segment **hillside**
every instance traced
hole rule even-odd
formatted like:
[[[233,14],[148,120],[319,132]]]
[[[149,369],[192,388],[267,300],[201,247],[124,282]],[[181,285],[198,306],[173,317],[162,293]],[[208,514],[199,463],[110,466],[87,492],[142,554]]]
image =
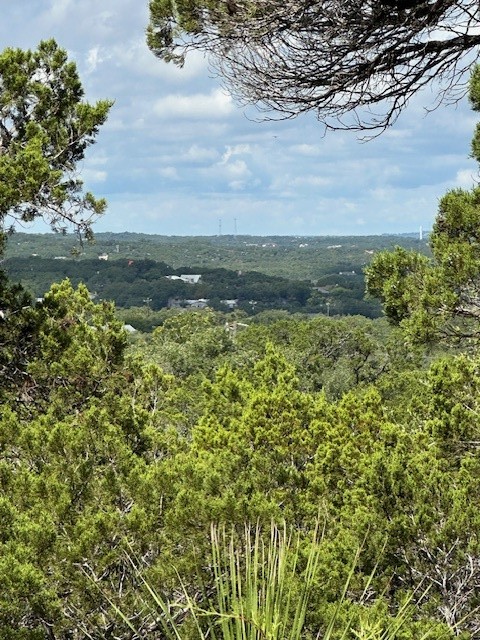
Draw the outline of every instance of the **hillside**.
[[[77,245],[73,237],[50,234],[28,234],[18,233],[8,243],[4,267],[12,280],[21,282],[35,297],[42,297],[52,284],[68,277],[75,286],[82,281],[99,300],[112,300],[120,307],[150,306],[154,311],[173,305],[190,306],[200,300],[207,300],[210,307],[225,311],[229,305],[224,300],[236,300],[232,308],[240,308],[249,315],[269,309],[283,309],[291,312],[320,313],[331,315],[361,314],[370,317],[378,317],[381,313],[379,302],[365,299],[363,269],[378,251],[399,246],[428,252],[427,244],[409,236],[325,237],[300,238],[296,237],[173,237],[125,233],[119,234],[104,233],[97,235],[94,244]],[[202,275],[200,283],[189,284],[177,279],[183,272]]]
[[[80,248],[75,236],[48,234],[15,233],[7,244],[6,257],[27,257],[35,254],[40,257],[51,258],[62,256],[71,257],[72,251],[77,252],[80,259],[96,258],[107,253],[110,259],[149,259],[164,262],[174,268],[198,266],[203,267],[221,267],[234,270],[255,271],[291,279],[316,281],[320,276],[355,270],[358,274],[376,252],[398,246],[423,252],[428,252],[427,242],[411,235],[351,236],[334,237],[330,236],[310,237],[284,236],[259,237],[253,236],[168,236],[126,233],[96,233],[94,244],[86,244]]]

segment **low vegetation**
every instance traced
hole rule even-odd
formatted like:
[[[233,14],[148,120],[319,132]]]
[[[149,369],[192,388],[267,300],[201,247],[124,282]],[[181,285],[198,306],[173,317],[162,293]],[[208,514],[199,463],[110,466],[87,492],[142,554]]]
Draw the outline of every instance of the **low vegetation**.
[[[249,316],[240,310],[134,308],[118,312],[111,301],[94,297],[85,285],[65,279],[53,284],[36,303],[2,272],[0,281],[0,637],[6,640],[125,640],[278,639],[371,640],[474,639],[480,636],[480,431],[479,290],[480,276],[478,188],[469,192],[454,190],[444,197],[430,240],[431,255],[418,255],[404,248],[375,255],[367,268],[367,287],[383,304],[385,319],[290,313],[285,309],[265,309]],[[112,260],[119,273],[161,268],[153,259],[126,266]],[[471,100],[475,109],[480,106],[479,70],[472,78]],[[287,287],[280,273],[250,282]],[[142,319],[144,331],[127,332],[125,320]],[[87,259],[72,263],[80,269],[90,266]],[[479,149],[478,130],[472,148]]]

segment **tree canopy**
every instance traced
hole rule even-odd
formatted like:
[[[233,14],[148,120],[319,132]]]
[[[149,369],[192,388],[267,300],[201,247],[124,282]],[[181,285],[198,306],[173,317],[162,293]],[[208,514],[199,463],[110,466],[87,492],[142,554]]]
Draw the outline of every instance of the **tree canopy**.
[[[421,349],[412,350],[399,331],[366,319],[288,318],[280,312],[263,314],[227,333],[218,312],[173,312],[148,338],[129,338],[111,303],[95,303],[83,283],[76,288],[67,280],[55,285],[34,308],[20,288],[11,286],[0,273],[0,637],[5,640],[155,639],[242,638],[303,638],[383,640],[464,640],[480,638],[480,455],[480,359],[477,351],[426,359]],[[448,192],[442,200],[431,242],[433,260],[399,249],[393,255],[377,254],[368,273],[370,291],[381,297],[392,320],[402,325],[413,316],[425,335],[451,328],[480,333],[480,188]],[[61,204],[51,221],[70,203],[80,216],[79,182],[65,182],[109,108],[83,107],[72,98],[72,111],[55,111],[54,92],[41,108],[44,84],[49,65],[30,76],[36,91],[23,117],[32,116],[22,130],[22,101],[12,103],[1,160],[18,158],[17,167],[25,171],[25,185],[14,172],[0,186],[0,203],[8,201],[8,188],[18,189],[24,200],[12,198],[4,216],[17,206],[20,219],[46,214],[42,206]],[[471,76],[471,105],[480,111],[480,68]],[[225,557],[211,542],[211,531],[224,538]],[[472,144],[473,155],[480,160],[480,126]],[[141,261],[128,267],[147,274],[153,265]],[[272,609],[264,608],[262,595],[274,594]],[[56,57],[57,46],[52,42],[39,46]],[[38,183],[38,166],[44,169],[46,182]],[[255,540],[242,531],[255,531]]]
[[[67,53],[52,40],[41,41],[36,51],[8,48],[0,54],[0,225],[5,227],[7,220],[26,222],[42,217],[58,232],[71,225],[83,235],[90,236],[92,220],[106,209],[106,202],[82,191],[83,182],[78,176],[77,165],[84,157],[86,149],[93,143],[101,125],[105,122],[112,102],[104,99],[92,105],[83,100],[84,94],[75,63],[68,61]]]
[[[391,125],[414,94],[433,81],[439,82],[439,100],[457,97],[454,90],[461,84],[462,74],[470,65],[480,42],[478,30],[478,3],[473,0],[158,0],[151,0],[147,41],[153,52],[162,59],[182,65],[189,50],[207,52],[210,61],[232,92],[244,102],[256,104],[285,118],[313,111],[328,128],[381,129]]]
[[[394,324],[401,324],[414,341],[434,341],[445,339],[461,344],[464,348],[470,342],[477,344],[480,337],[479,317],[480,319],[480,189],[478,185],[469,190],[457,188],[449,191],[441,198],[438,212],[430,238],[433,260],[398,247],[392,252],[382,252],[376,255],[371,263],[365,270],[367,291],[382,301],[385,314]],[[480,111],[480,66],[476,65],[471,75],[469,99],[473,109]],[[472,156],[480,163],[480,124],[477,125],[471,145]]]

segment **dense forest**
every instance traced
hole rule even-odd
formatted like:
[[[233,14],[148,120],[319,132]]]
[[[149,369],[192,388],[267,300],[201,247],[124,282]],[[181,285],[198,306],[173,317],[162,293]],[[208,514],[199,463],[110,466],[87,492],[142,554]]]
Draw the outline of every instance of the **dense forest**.
[[[408,250],[413,249],[429,254],[429,243],[414,236],[316,237],[237,238],[225,236],[180,238],[134,234],[97,234],[94,243],[80,247],[69,237],[51,234],[33,234],[17,233],[10,237],[3,266],[12,280],[20,282],[35,298],[41,298],[53,283],[68,277],[74,285],[84,283],[96,299],[112,301],[119,307],[148,307],[156,311],[171,306],[190,306],[196,300],[207,300],[210,308],[226,311],[230,306],[224,301],[234,301],[234,307],[250,315],[270,309],[282,309],[290,312],[319,313],[330,315],[364,315],[372,318],[381,316],[381,306],[375,298],[365,296],[364,268],[378,251],[399,246]],[[187,283],[179,279],[167,279],[181,274],[200,274],[202,279],[197,283]]]
[[[480,371],[478,353],[480,291],[480,188],[451,190],[442,197],[426,251],[403,245],[372,253],[364,266],[367,293],[382,304],[383,318],[294,313],[282,308],[266,308],[250,315],[241,309],[151,309],[148,304],[118,312],[111,300],[95,298],[81,280],[113,271],[125,287],[142,275],[164,282],[167,256],[129,256],[103,262],[90,257],[54,261],[55,256],[14,256],[15,236],[2,235],[8,258],[28,269],[45,261],[76,272],[51,285],[38,302],[4,270],[0,274],[0,637],[6,640],[202,640],[207,638],[229,640],[371,640],[476,639],[480,633]],[[0,57],[0,72],[9,91],[0,91],[10,130],[0,128],[0,216],[12,211],[23,222],[46,216],[54,227],[76,217],[83,235],[92,235],[84,212],[100,213],[104,203],[85,193],[71,173],[107,115],[109,104],[81,105],[81,85],[65,54],[50,40],[34,52],[8,51]],[[180,255],[172,270],[195,264],[217,279],[244,278],[242,286],[272,286],[282,298],[310,295],[307,272],[271,273],[274,261],[267,246],[270,267],[257,271],[238,264],[208,266]],[[475,67],[469,88],[473,108],[480,111],[480,67]],[[143,331],[127,332],[125,314],[144,320]],[[316,282],[329,287],[331,271],[315,274]],[[480,132],[477,127],[472,154],[480,161]]]
[[[251,522],[268,541],[272,524],[298,532],[301,553],[296,570],[287,581],[295,603],[301,592],[301,580],[308,555],[315,550],[317,565],[309,594],[303,634],[326,632],[339,639],[350,625],[353,631],[402,628],[401,638],[449,637],[478,630],[477,603],[478,458],[476,421],[479,378],[475,358],[413,345],[383,320],[318,318],[306,320],[276,310],[255,315],[255,322],[226,323],[215,311],[177,311],[152,333],[128,337],[110,304],[93,302],[82,284],[76,290],[66,281],[53,287],[39,307],[28,307],[19,291],[5,287],[1,306],[8,309],[2,331],[1,502],[2,533],[0,621],[3,637],[10,638],[77,637],[105,638],[162,637],[169,618],[159,602],[166,602],[183,637],[199,637],[187,612],[191,604],[203,627],[211,619],[201,611],[214,607],[215,564],[210,541],[212,523],[225,527],[235,549],[243,548],[243,524]],[[296,611],[282,605],[289,626]]]

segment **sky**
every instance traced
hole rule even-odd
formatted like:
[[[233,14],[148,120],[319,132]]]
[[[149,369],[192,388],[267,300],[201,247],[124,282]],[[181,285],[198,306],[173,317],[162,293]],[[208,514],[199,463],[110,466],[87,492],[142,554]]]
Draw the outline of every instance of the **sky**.
[[[213,76],[206,59],[198,53],[190,56],[183,70],[155,58],[145,45],[145,30],[148,20],[148,0],[1,0],[0,39],[4,47],[35,48],[42,39],[54,38],[76,63],[89,103],[105,97],[115,101],[108,120],[80,167],[86,188],[109,202],[108,210],[94,226],[94,231],[131,232],[176,235],[358,235],[411,232],[430,229],[436,215],[439,199],[447,190],[455,187],[470,188],[477,182],[478,168],[469,155],[470,142],[477,119],[464,99],[459,105],[442,107],[427,115],[425,110],[436,98],[430,90],[415,98],[393,127],[371,142],[359,142],[354,132],[325,132],[313,114],[286,121],[263,121],[257,111],[237,105]],[[43,231],[39,225],[18,230]]]

